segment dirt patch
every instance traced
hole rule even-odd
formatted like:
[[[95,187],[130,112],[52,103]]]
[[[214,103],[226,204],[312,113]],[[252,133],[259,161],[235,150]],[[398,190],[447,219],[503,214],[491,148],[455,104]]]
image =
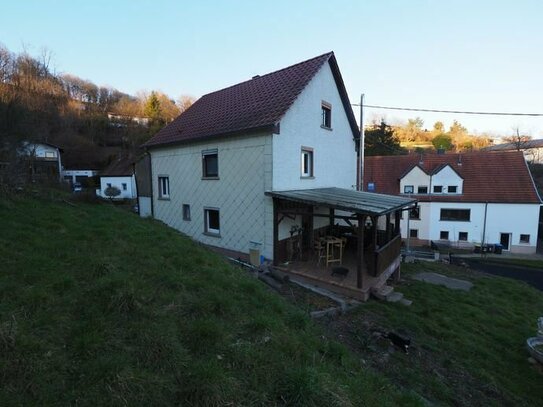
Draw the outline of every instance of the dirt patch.
[[[309,312],[316,311],[339,306],[338,303],[324,296],[304,288],[292,282],[288,282],[283,285],[279,292],[284,297],[290,302],[294,304],[299,308],[309,313]]]

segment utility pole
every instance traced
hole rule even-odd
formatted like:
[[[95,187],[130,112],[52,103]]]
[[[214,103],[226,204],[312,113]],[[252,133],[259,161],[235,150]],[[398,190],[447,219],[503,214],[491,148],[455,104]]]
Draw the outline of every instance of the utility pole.
[[[364,101],[364,94],[361,94],[360,105],[360,126],[359,149],[359,175],[358,190],[363,192],[363,182],[364,182],[363,178],[364,174],[364,149],[365,145],[364,122],[364,117],[363,113]]]

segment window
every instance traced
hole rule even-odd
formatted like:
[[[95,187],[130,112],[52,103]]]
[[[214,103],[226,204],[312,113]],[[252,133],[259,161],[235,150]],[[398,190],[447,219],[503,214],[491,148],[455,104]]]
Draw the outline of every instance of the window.
[[[220,235],[220,231],[219,210],[217,209],[204,209],[205,227],[205,233],[212,235]]]
[[[459,232],[458,239],[460,241],[467,241],[468,239],[468,232]]]
[[[443,221],[470,221],[470,209],[441,209],[440,216],[440,220]]]
[[[420,194],[427,194],[428,192],[428,187],[426,186],[418,186],[418,187],[417,193]]]
[[[420,207],[415,207],[409,211],[409,219],[420,220]]]
[[[331,106],[330,104],[323,101],[321,105],[322,113],[322,118],[321,127],[328,129],[331,129]]]
[[[449,240],[449,232],[447,231],[440,231],[440,240]]]
[[[158,177],[159,197],[161,199],[169,199],[170,194],[169,187],[169,178],[166,176],[160,176]]]
[[[457,186],[448,186],[448,193],[457,193]]]
[[[410,229],[409,234],[410,237],[413,238],[418,238],[418,229]]]
[[[56,158],[56,152],[52,151],[51,152],[47,151],[45,153],[45,158]]]
[[[218,166],[218,149],[208,150],[202,152],[203,172],[203,178],[217,179],[219,175]]]
[[[110,183],[108,183],[106,184],[107,188],[111,188],[112,184]]]
[[[442,193],[443,187],[441,186],[434,186],[433,188],[433,192],[436,193]]]
[[[192,220],[191,219],[190,212],[190,205],[188,204],[183,204],[182,208],[183,214],[183,220],[188,221]]]
[[[410,185],[405,185],[404,188],[404,193],[406,194],[410,194],[414,193],[414,186]]]
[[[123,191],[126,191],[127,189],[127,184],[126,183],[122,183],[122,187]]]
[[[302,147],[301,154],[301,176],[304,177],[313,177],[313,149],[305,147]]]
[[[520,237],[520,243],[522,243],[526,244],[530,243],[530,235],[528,234],[521,234]]]

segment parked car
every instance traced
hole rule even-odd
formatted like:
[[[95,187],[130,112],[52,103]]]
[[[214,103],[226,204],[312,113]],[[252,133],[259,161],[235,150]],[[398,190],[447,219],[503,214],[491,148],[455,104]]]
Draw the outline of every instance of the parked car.
[[[77,182],[75,182],[72,187],[72,191],[75,193],[82,192],[82,187],[81,183]]]

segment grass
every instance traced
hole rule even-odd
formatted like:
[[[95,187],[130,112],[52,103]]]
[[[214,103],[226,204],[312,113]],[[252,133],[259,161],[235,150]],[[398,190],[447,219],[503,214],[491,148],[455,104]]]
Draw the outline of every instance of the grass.
[[[69,204],[49,199],[0,198],[0,259],[0,399],[3,405],[245,405],[314,405],[337,406],[366,405],[419,405],[421,400],[409,391],[401,390],[380,374],[373,373],[343,345],[329,338],[298,309],[241,270],[228,265],[224,260],[160,223],[142,219],[109,205]]]
[[[539,270],[543,272],[543,260],[526,259],[514,258],[487,258],[479,261],[492,264],[500,264],[525,267]]]
[[[535,336],[537,317],[543,315],[543,293],[523,283],[513,280],[474,273],[458,267],[423,262],[418,264],[403,264],[403,277],[405,281],[397,289],[414,301],[410,307],[389,303],[369,302],[354,313],[335,323],[329,328],[348,337],[347,341],[353,350],[360,349],[360,353],[371,362],[372,366],[394,382],[421,394],[432,402],[450,405],[539,405],[543,399],[542,370],[527,363],[526,338]],[[372,330],[400,332],[412,338],[412,349],[408,355],[401,352],[393,352],[386,364],[381,361],[382,352],[375,352],[375,342],[370,334]],[[413,272],[430,271],[470,280],[475,284],[470,292],[456,291],[410,279]]]

